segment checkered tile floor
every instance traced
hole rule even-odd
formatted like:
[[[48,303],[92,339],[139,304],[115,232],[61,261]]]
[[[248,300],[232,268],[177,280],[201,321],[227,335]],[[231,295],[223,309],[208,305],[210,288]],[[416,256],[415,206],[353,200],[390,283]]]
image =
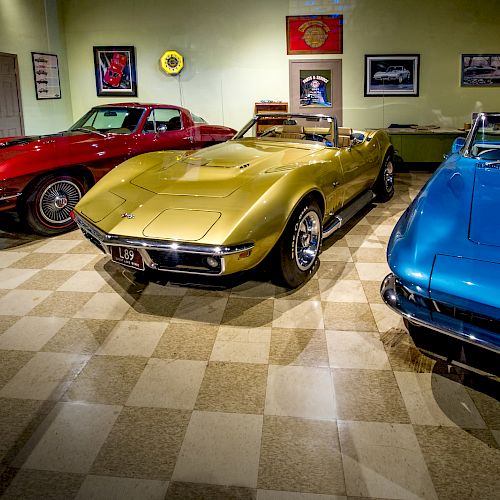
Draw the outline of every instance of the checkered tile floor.
[[[0,233],[0,422],[1,490],[5,498],[126,498],[149,499],[176,498],[340,499],[361,497],[411,499],[500,498],[500,410],[497,381],[456,371],[421,355],[412,345],[399,317],[382,304],[378,292],[381,279],[386,275],[385,247],[393,225],[427,178],[427,174],[407,173],[397,177],[397,194],[389,204],[373,206],[324,244],[319,271],[305,287],[289,293],[261,279],[225,289],[175,284],[141,283],[101,254],[77,232],[46,240]]]

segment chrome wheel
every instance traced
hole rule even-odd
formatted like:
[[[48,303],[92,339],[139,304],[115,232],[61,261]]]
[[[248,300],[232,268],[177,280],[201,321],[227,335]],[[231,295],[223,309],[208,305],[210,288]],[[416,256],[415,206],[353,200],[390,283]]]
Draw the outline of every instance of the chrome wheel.
[[[74,182],[70,180],[56,180],[45,187],[39,198],[39,212],[42,218],[48,223],[52,225],[63,225],[71,221],[70,214],[82,196],[82,192],[79,186]]]
[[[384,171],[384,185],[387,192],[391,192],[393,188],[394,184],[394,169],[393,164],[390,158],[389,158],[386,163]]]
[[[294,247],[295,260],[298,268],[302,271],[307,271],[314,263],[319,251],[321,239],[321,224],[317,211],[310,210],[304,214],[297,224],[297,234]]]

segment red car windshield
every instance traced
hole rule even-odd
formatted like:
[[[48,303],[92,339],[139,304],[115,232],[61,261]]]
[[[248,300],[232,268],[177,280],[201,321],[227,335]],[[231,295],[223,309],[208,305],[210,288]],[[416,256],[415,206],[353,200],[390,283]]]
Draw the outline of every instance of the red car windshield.
[[[114,107],[107,108],[95,108],[91,110],[73,125],[69,131],[81,129],[95,130],[104,133],[108,132],[117,133],[129,133],[135,130],[144,112],[144,108],[122,107],[124,108]]]

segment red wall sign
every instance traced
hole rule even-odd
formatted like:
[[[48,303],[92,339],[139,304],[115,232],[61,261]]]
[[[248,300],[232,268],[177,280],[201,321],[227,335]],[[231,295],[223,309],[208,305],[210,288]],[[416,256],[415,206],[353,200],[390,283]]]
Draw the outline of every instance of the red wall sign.
[[[287,54],[309,54],[322,53],[337,54],[342,53],[342,39],[343,15],[325,15],[323,16],[287,16],[286,20],[287,24]]]

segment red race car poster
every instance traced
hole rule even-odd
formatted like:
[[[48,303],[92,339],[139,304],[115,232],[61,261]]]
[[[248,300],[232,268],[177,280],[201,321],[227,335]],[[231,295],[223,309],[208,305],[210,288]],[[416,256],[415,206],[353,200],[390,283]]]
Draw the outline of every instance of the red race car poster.
[[[136,75],[135,54],[134,47],[128,46],[114,46],[109,47],[94,47],[94,59],[96,79],[96,90],[98,96],[137,96],[137,86]]]

